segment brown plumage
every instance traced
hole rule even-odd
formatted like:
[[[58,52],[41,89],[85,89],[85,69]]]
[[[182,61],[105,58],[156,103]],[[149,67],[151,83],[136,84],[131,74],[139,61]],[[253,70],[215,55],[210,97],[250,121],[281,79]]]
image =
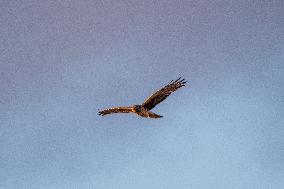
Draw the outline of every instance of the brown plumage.
[[[171,93],[184,86],[185,86],[186,81],[185,80],[180,78],[174,81],[173,80],[168,84],[153,94],[140,105],[136,105],[129,107],[115,107],[108,109],[103,110],[98,112],[99,115],[103,116],[108,114],[117,113],[131,113],[131,112],[143,117],[154,118],[159,118],[163,117],[163,116],[156,114],[150,111],[152,109],[158,104],[167,98]]]

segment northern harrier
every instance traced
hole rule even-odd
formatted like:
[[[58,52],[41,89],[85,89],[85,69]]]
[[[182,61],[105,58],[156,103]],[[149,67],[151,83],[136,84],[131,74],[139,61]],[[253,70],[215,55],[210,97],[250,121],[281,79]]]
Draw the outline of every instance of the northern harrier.
[[[99,115],[103,116],[107,114],[118,113],[134,113],[140,115],[138,116],[153,118],[159,118],[163,117],[163,116],[156,114],[150,111],[152,109],[159,103],[166,99],[171,93],[184,86],[185,86],[186,81],[185,80],[180,78],[174,81],[173,80],[168,84],[153,94],[144,102],[140,105],[135,105],[128,107],[115,107],[108,109],[103,110],[98,112],[98,116]]]

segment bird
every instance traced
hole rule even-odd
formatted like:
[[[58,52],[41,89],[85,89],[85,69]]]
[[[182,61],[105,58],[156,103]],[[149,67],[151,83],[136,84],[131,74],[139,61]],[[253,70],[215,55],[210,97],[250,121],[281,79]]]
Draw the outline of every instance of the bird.
[[[167,98],[170,94],[174,92],[178,89],[184,86],[185,86],[186,82],[185,79],[181,79],[181,77],[176,80],[172,80],[166,85],[160,89],[155,92],[142,103],[142,104],[130,106],[120,107],[114,107],[100,111],[99,110],[98,115],[104,116],[109,114],[118,113],[134,113],[138,115],[139,116],[147,118],[162,118],[163,116],[157,114],[151,111],[155,106]]]

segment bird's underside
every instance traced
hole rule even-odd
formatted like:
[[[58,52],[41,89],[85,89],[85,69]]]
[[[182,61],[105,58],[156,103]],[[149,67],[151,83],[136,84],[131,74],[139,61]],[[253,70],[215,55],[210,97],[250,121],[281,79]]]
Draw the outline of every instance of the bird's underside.
[[[152,109],[158,104],[167,98],[171,93],[184,86],[185,86],[186,81],[185,80],[180,78],[174,81],[173,80],[168,84],[153,94],[140,105],[135,105],[128,107],[115,107],[103,110],[98,112],[99,115],[103,116],[108,114],[117,113],[134,113],[140,116],[150,118],[159,118],[163,117],[163,116],[156,114],[150,111]]]

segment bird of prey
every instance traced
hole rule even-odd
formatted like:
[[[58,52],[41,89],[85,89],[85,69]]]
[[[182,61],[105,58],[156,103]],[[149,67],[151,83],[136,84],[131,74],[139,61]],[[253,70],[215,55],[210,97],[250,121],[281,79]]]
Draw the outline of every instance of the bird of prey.
[[[163,116],[156,114],[150,111],[152,109],[159,103],[166,99],[171,93],[184,86],[186,82],[185,79],[178,78],[177,80],[173,80],[168,84],[153,94],[140,105],[135,105],[127,107],[115,107],[103,110],[98,112],[98,115],[104,116],[105,115],[115,113],[134,113],[140,116],[148,118],[159,118],[163,117]]]

